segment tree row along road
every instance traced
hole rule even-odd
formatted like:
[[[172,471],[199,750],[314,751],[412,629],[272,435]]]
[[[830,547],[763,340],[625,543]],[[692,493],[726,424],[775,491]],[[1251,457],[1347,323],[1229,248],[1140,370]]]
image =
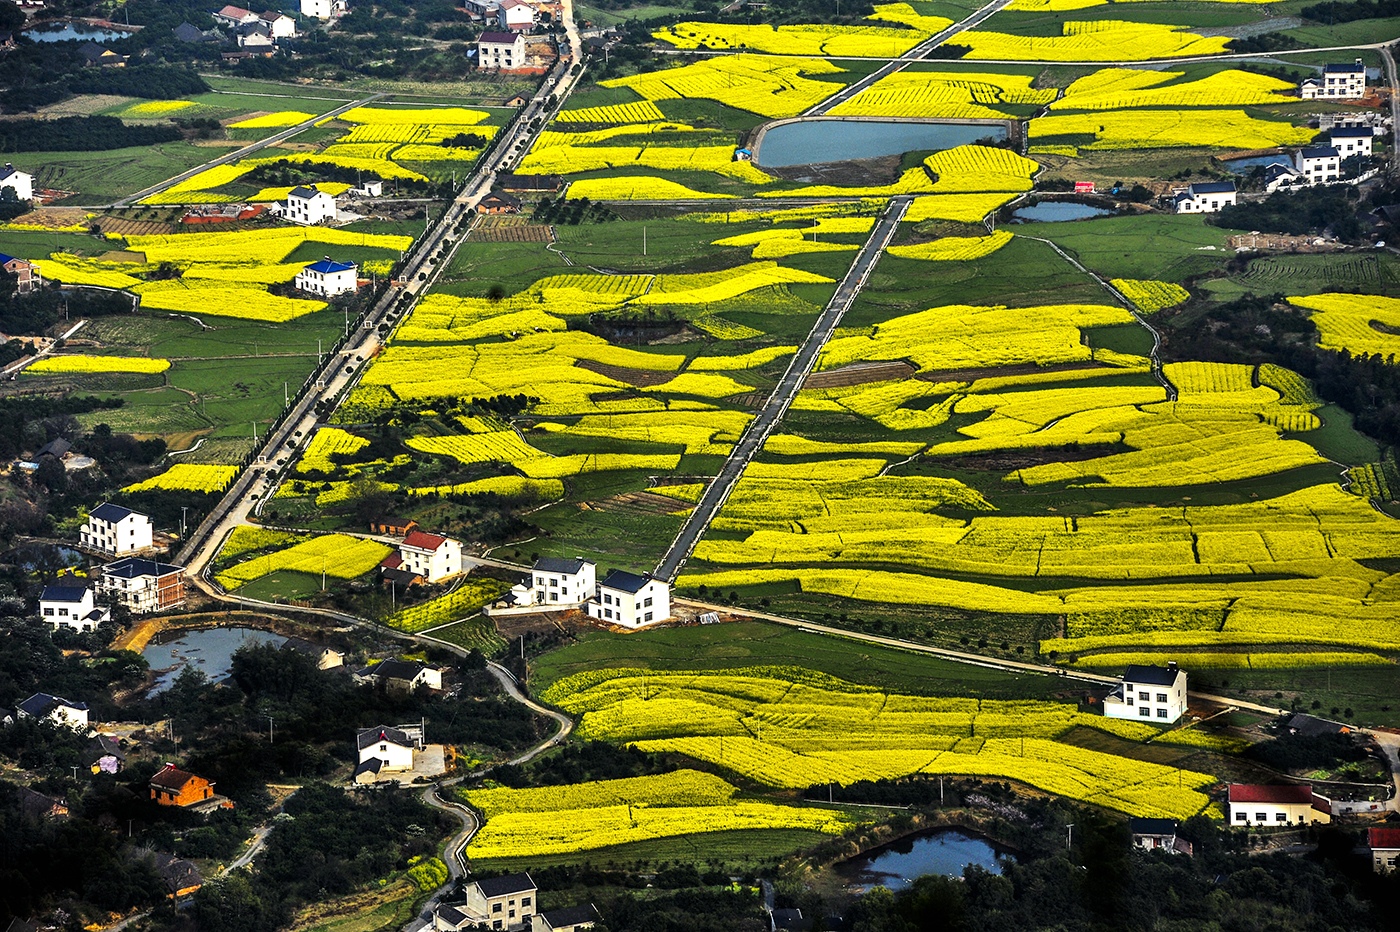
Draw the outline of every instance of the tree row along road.
[[[892,200],[807,337],[763,407],[750,423],[715,478],[709,485],[655,570],[656,577],[673,580],[696,544],[727,499],[746,467],[783,415],[815,364],[816,359],[898,230],[898,226],[912,201],[907,195]]]
[[[380,92],[348,103],[291,127],[280,131],[266,138],[228,153],[157,184],[120,199],[107,206],[119,208],[127,207],[143,199],[166,190],[209,169],[236,161],[272,145],[282,142],[322,121],[336,117],[354,108],[367,105],[385,95]]]

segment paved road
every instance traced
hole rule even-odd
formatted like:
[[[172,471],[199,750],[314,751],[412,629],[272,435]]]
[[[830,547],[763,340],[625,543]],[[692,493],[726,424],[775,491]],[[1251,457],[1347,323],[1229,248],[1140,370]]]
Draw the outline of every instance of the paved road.
[[[1389,45],[1381,45],[1380,51],[1387,74],[1388,82],[1390,86],[1390,107],[1393,127],[1400,127],[1400,81],[1397,81],[1397,67]],[[1392,165],[1400,169],[1400,147],[1392,146]]]
[[[818,354],[829,339],[895,234],[913,198],[902,196],[892,200],[811,331],[762,409],[753,419],[655,570],[656,577],[669,580],[674,578],[700,538],[727,499],[745,468],[785,412],[814,365]]]
[[[848,100],[881,80],[901,70],[911,63],[923,59],[927,54],[959,33],[978,25],[995,13],[1009,5],[1014,0],[994,0],[962,21],[951,25],[908,51],[868,76],[846,87],[831,97],[804,112],[803,116],[816,116],[826,114],[833,107]]]
[[[355,107],[363,106],[385,95],[376,93],[359,100],[348,102],[341,106],[247,146],[235,150],[183,173],[121,199],[108,206],[120,208],[129,206],[145,198],[161,192],[208,169],[242,159],[268,146],[279,143],[323,120],[337,116]]]

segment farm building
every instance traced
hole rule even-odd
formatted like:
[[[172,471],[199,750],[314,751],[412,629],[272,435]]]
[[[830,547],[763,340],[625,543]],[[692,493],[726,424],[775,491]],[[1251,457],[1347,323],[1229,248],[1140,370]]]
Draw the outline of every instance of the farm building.
[[[1333,63],[1325,65],[1319,77],[1305,79],[1300,85],[1300,96],[1304,99],[1352,99],[1366,96],[1366,70],[1362,59],[1357,58],[1352,64],[1341,64]]]
[[[1339,181],[1341,154],[1336,148],[1330,146],[1307,147],[1298,152],[1295,161],[1298,170],[1313,184]]]
[[[355,263],[336,262],[325,256],[322,260],[306,265],[296,276],[294,282],[296,288],[314,294],[325,296],[335,296],[356,291],[358,287],[358,269]]]
[[[265,11],[258,16],[258,22],[268,29],[274,40],[282,38],[292,38],[296,36],[296,24],[294,19],[286,14],[276,11]]]
[[[581,606],[594,591],[596,581],[596,568],[593,562],[577,558],[570,559],[546,557],[537,560],[532,569],[533,595],[532,604],[561,608]]]
[[[404,537],[419,526],[417,522],[412,520],[385,518],[370,523],[369,527],[371,532],[388,536]]]
[[[668,583],[648,575],[639,575],[615,569],[598,585],[596,594],[588,601],[585,611],[592,617],[630,628],[665,620],[670,617],[670,588]]]
[[[287,200],[282,209],[283,216],[295,223],[306,225],[313,225],[328,220],[334,220],[337,211],[334,198],[314,185],[294,187],[288,194]]]
[[[523,65],[525,58],[525,41],[522,33],[506,31],[488,31],[482,33],[477,42],[478,56],[478,69],[488,71],[508,70]]]
[[[1176,213],[1194,213],[1217,212],[1221,207],[1237,204],[1237,192],[1233,181],[1195,183],[1174,195],[1173,204]]]
[[[1371,855],[1373,871],[1377,873],[1388,873],[1395,870],[1400,860],[1400,827],[1388,826],[1373,826],[1368,829],[1368,847]]]
[[[135,557],[128,557],[103,566],[99,577],[98,590],[136,614],[168,610],[183,605],[186,599],[185,572],[183,567]]]
[[[1271,193],[1280,190],[1307,186],[1308,182],[1307,177],[1287,164],[1275,163],[1266,167],[1264,174],[1264,188],[1266,192]]]
[[[391,689],[399,689],[410,691],[420,686],[436,689],[442,689],[442,671],[417,662],[391,659],[372,664],[354,672],[353,677],[356,682],[362,684],[371,683]]]
[[[269,28],[260,22],[254,22],[237,27],[237,40],[240,48],[249,49],[270,49],[276,44]]]
[[[121,749],[119,739],[106,735],[97,735],[89,744],[87,751],[88,765],[91,773],[118,773],[125,767],[126,755]]]
[[[1165,667],[1131,664],[1122,676],[1120,682],[1103,701],[1104,717],[1136,720],[1147,719],[1156,724],[1167,724],[1177,721],[1185,713],[1187,701],[1187,675],[1172,661]]]
[[[477,213],[486,215],[503,214],[513,214],[518,212],[521,204],[520,200],[512,195],[501,191],[492,191],[480,200],[476,208]]]
[[[7,188],[13,190],[16,200],[25,201],[33,199],[33,178],[30,174],[15,168],[12,163],[6,163],[3,170],[0,170],[0,191]]]
[[[312,18],[326,20],[333,17],[345,15],[349,10],[348,0],[301,0],[300,5],[301,15]]]
[[[412,770],[414,763],[414,752],[419,745],[400,729],[382,725],[358,732],[357,741],[359,761],[352,780],[357,783],[371,783],[376,781],[382,773]]]
[[[1344,127],[1335,129],[1329,134],[1331,147],[1337,150],[1343,160],[1359,155],[1364,156],[1371,156],[1374,134],[1372,127],[1358,126],[1356,127]]]
[[[110,610],[105,607],[99,607],[94,604],[93,592],[85,586],[50,585],[45,587],[40,597],[40,617],[56,629],[64,626],[80,631],[91,631],[98,625],[110,619]]]
[[[291,650],[309,657],[316,663],[317,669],[324,670],[342,667],[344,663],[344,653],[322,645],[318,645],[304,639],[296,637],[291,637],[282,646],[281,650]]]
[[[1172,853],[1193,854],[1191,842],[1177,837],[1178,824],[1176,820],[1165,818],[1145,818],[1135,817],[1128,820],[1134,846],[1146,850],[1162,850]]]
[[[438,582],[461,573],[463,569],[461,543],[453,539],[414,530],[407,534],[396,553],[389,556],[380,564],[383,569],[397,571],[419,577],[430,583]]]
[[[17,294],[29,294],[43,285],[43,279],[38,265],[32,262],[0,253],[0,265],[5,271],[15,275],[17,280]]]
[[[203,778],[179,769],[168,763],[149,780],[150,799],[159,805],[186,808],[233,808],[233,802],[212,792],[213,783]]]
[[[115,556],[122,556],[151,548],[153,544],[153,529],[150,517],[111,503],[103,503],[90,512],[84,527],[80,533],[80,546],[86,549],[100,552]]]
[[[1228,793],[1228,824],[1238,827],[1328,823],[1331,819],[1327,801],[1315,794],[1309,785],[1294,786],[1231,784]]]

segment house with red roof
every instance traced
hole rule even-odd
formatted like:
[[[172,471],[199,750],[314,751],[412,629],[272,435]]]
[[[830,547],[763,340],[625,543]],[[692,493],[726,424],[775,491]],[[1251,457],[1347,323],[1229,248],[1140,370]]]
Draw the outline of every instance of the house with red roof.
[[[1330,800],[1315,794],[1310,785],[1262,785],[1230,784],[1228,799],[1228,823],[1237,827],[1260,827],[1327,823],[1331,821]]]
[[[1400,826],[1373,826],[1368,829],[1368,846],[1371,853],[1373,870],[1377,873],[1387,873],[1395,870],[1400,858]]]
[[[392,554],[380,565],[386,568],[420,577],[427,582],[435,583],[461,573],[463,569],[461,543],[453,539],[414,529],[408,533],[396,554]]]

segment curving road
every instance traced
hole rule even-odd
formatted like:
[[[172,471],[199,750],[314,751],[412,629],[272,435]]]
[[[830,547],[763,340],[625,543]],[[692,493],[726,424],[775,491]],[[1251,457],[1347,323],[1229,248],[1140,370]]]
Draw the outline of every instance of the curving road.
[[[912,202],[912,196],[898,196],[893,198],[832,297],[761,410],[751,421],[714,480],[710,484],[655,570],[654,575],[665,580],[673,580],[696,544],[727,499],[748,464],[786,411],[816,362],[817,356],[831,336],[897,231],[899,224]]]

